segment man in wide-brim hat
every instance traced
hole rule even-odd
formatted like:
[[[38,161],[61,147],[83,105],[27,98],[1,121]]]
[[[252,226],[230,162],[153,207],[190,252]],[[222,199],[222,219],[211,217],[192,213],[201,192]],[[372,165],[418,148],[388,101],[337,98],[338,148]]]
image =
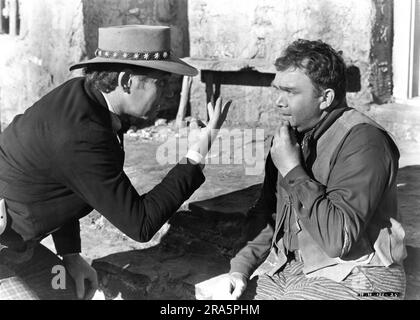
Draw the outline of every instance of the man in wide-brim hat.
[[[0,136],[0,241],[0,299],[54,299],[91,298],[98,286],[96,272],[81,257],[80,232],[79,219],[95,209],[130,238],[142,242],[149,241],[152,237],[180,206],[204,181],[201,162],[226,116],[230,103],[223,105],[220,99],[213,105],[209,106],[210,121],[195,143],[191,145],[185,158],[180,161],[152,191],[142,195],[138,194],[123,170],[124,161],[122,119],[129,116],[144,117],[153,111],[169,75],[176,74],[194,76],[198,71],[175,56],[170,48],[170,31],[169,27],[132,25],[99,29],[99,43],[93,59],[73,65],[70,69],[84,68],[85,76],[73,78],[50,92],[14,120]],[[57,256],[39,243],[45,237],[50,234],[54,239]],[[64,279],[60,278],[60,265],[65,265]]]

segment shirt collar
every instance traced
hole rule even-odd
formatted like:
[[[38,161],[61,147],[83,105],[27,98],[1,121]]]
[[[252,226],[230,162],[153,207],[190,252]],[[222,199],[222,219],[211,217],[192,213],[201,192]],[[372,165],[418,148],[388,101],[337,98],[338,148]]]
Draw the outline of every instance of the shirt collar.
[[[114,111],[114,109],[111,104],[109,100],[105,94],[101,91],[100,92],[103,97],[105,101],[111,116],[112,127],[115,132],[118,132],[122,127],[122,125],[121,121],[118,116]]]
[[[322,135],[345,111],[349,109],[345,98],[339,105],[329,112],[316,124],[314,128],[303,134],[301,134],[300,141],[305,137],[305,138],[313,140],[318,140]]]

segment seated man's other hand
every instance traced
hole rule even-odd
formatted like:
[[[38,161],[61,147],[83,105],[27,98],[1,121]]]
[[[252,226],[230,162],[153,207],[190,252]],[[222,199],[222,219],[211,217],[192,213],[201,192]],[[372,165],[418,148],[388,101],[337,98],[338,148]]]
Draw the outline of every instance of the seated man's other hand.
[[[91,267],[88,262],[83,259],[79,254],[70,254],[63,256],[63,261],[66,269],[75,282],[76,288],[77,297],[80,299],[91,300],[93,297],[98,287],[98,283],[97,274],[94,268]],[[85,285],[85,280],[87,280],[89,284],[88,288]]]
[[[224,275],[212,289],[212,300],[238,300],[245,290],[247,285],[247,281],[246,277],[242,274],[237,272],[232,272],[234,273]]]

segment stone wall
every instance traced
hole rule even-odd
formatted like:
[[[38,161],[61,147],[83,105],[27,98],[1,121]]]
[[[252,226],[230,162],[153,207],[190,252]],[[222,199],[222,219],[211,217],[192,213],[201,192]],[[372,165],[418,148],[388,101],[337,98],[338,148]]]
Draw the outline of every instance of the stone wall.
[[[189,2],[190,37],[191,57],[204,58],[264,59],[271,65],[285,46],[297,38],[320,39],[343,51],[343,55],[347,64],[359,67],[361,76],[361,92],[349,93],[350,104],[364,105],[373,101],[370,82],[371,70],[372,32],[376,16],[376,1],[366,0],[321,0],[317,1],[303,0],[299,1],[281,0],[233,0],[228,2],[221,0],[195,0]],[[272,106],[271,90],[269,88],[222,85],[221,92],[222,96],[233,99],[234,103],[228,119],[234,122],[256,124],[273,124],[277,122],[276,113]],[[191,98],[192,114],[205,118],[205,89],[198,76],[193,83]]]
[[[189,45],[187,0],[34,0],[20,0],[21,31],[19,36],[15,37],[0,34],[0,73],[0,101],[1,119],[3,128],[9,124],[15,115],[21,113],[46,93],[72,76],[81,75],[79,70],[71,73],[67,70],[71,64],[92,57],[97,46],[97,27],[102,27],[125,24],[137,24],[166,25],[171,26],[172,45],[174,53],[181,57],[189,56]],[[161,103],[161,116],[172,117],[176,114],[181,86],[181,77],[173,77]]]
[[[288,0],[136,0],[20,0],[21,30],[19,37],[0,35],[0,105],[3,127],[9,123],[15,115],[22,112],[41,96],[70,77],[81,73],[69,73],[68,66],[78,61],[92,57],[97,45],[97,27],[125,24],[171,25],[173,51],[180,57],[252,59],[262,59],[270,66],[289,41],[299,38],[321,39],[343,51],[346,62],[359,68],[361,76],[361,91],[348,94],[350,104],[368,110],[365,106],[372,102],[381,103],[391,98],[392,80],[391,60],[392,24],[392,0],[301,0],[297,2]],[[227,85],[221,87],[221,95],[234,100],[229,116],[229,120],[242,125],[246,123],[253,125],[275,125],[278,121],[276,111],[273,107],[271,89],[267,87],[255,87]],[[160,103],[163,110],[159,116],[170,118],[177,112],[181,82],[180,77],[173,77]],[[190,100],[192,115],[206,118],[205,97],[205,88],[199,76],[194,78]]]
[[[70,77],[68,66],[80,60],[84,54],[84,43],[82,5],[81,0],[19,0],[21,28],[19,36],[0,35],[0,75],[0,104],[2,128],[9,124],[15,115],[23,112],[44,94]]]
[[[83,7],[85,26],[86,48],[89,57],[92,57],[97,47],[97,28],[117,25],[130,24],[166,25],[171,27],[171,31],[172,47],[175,54],[182,57],[189,55],[189,38],[187,0],[90,0],[83,0]]]
[[[98,37],[97,28],[102,27],[130,24],[165,25],[171,27],[171,43],[173,52],[179,57],[184,57],[189,55],[189,38],[187,0],[87,0],[83,0],[84,24],[86,43],[86,48],[88,57],[92,57],[97,47]],[[179,76],[172,76],[169,87],[165,89],[162,100],[160,101],[161,109],[159,116],[170,118],[174,117],[177,111],[182,81]]]

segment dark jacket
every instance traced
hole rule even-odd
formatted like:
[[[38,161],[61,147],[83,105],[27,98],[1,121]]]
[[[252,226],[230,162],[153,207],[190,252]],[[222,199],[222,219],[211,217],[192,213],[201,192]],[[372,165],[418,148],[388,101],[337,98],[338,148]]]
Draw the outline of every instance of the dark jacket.
[[[175,166],[159,184],[146,194],[139,195],[123,171],[124,151],[111,125],[110,113],[102,94],[94,88],[90,88],[82,78],[74,78],[50,92],[22,114],[15,117],[13,121],[0,136],[0,197],[5,198],[11,224],[8,224],[8,230],[0,238],[1,243],[9,232],[16,232],[24,241],[41,239],[51,232],[59,254],[80,252],[80,232],[78,219],[88,214],[94,208],[125,234],[135,240],[143,242],[148,241],[180,206],[205,181],[201,168],[186,161]]]

